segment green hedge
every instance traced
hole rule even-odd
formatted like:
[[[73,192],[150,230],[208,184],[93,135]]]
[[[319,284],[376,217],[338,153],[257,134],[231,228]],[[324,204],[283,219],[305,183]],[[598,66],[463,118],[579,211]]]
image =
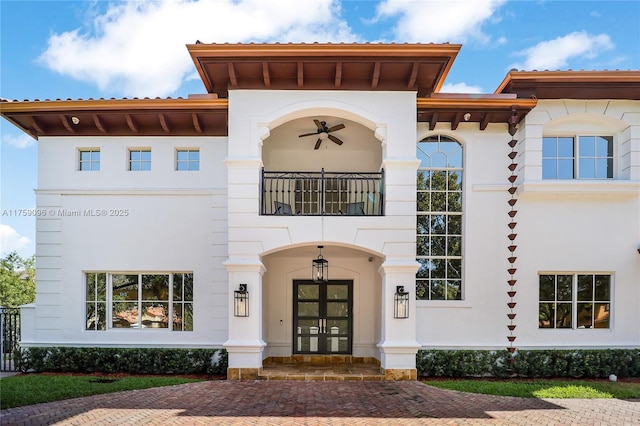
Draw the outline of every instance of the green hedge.
[[[17,368],[23,372],[64,372],[150,374],[158,375],[201,374],[222,375],[226,374],[228,362],[226,349],[173,349],[151,348],[107,348],[69,347],[31,347],[22,349],[16,356]]]
[[[419,350],[416,361],[418,376],[429,377],[525,377],[529,378],[548,377],[577,378],[607,378],[612,373],[620,378],[631,377],[640,377],[640,349],[608,349],[606,350],[519,350],[512,354],[507,351],[469,350]]]

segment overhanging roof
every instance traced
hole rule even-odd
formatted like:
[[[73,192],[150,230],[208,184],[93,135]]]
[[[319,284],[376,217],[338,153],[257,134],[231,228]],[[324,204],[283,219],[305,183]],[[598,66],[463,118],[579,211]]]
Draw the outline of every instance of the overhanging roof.
[[[243,44],[209,44],[198,43],[186,45],[208,92],[215,93],[222,98],[228,97],[228,91],[234,89],[326,90],[405,91],[416,91],[419,96],[427,96],[440,89],[461,47],[457,44]]]
[[[510,93],[522,98],[555,99],[619,99],[640,100],[640,71],[616,71],[510,71],[494,93]]]
[[[188,98],[144,99],[54,100],[36,101],[13,101],[1,100],[0,107],[1,115],[36,139],[40,136],[99,136],[103,135],[120,136],[220,136],[227,134],[228,101],[211,95],[201,95]]]

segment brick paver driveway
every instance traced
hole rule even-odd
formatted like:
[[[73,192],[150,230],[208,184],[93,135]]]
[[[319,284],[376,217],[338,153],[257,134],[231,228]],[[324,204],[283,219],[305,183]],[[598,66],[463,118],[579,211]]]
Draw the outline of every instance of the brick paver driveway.
[[[171,425],[175,424],[254,425],[428,425],[450,424],[481,425],[613,425],[640,424],[640,401],[627,401],[612,399],[580,400],[572,399],[530,399],[479,395],[438,389],[415,382],[318,382],[262,381],[251,382],[209,381],[167,387],[107,394],[4,410],[0,416],[0,425],[40,424],[83,425]]]

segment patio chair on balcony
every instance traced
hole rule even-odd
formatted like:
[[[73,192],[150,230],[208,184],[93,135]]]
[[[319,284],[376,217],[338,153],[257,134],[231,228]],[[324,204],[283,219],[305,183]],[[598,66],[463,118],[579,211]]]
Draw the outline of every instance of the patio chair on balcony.
[[[289,204],[277,201],[274,201],[274,215],[292,215],[292,212],[291,205]]]

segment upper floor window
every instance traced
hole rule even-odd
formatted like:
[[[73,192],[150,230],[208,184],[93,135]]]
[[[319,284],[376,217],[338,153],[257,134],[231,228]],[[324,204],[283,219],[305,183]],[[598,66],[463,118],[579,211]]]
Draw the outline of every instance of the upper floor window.
[[[79,171],[100,171],[100,149],[81,149],[79,152]]]
[[[129,171],[147,171],[151,170],[151,149],[129,149]]]
[[[176,159],[176,170],[181,171],[199,171],[199,149],[178,149]]]
[[[542,179],[613,179],[613,136],[578,136],[576,137],[544,137],[542,155]]]
[[[416,295],[418,299],[433,300],[462,300],[462,227],[463,211],[462,207],[463,191],[462,181],[463,177],[463,147],[458,141],[443,135],[428,136],[417,144],[417,156],[421,161],[417,174],[417,244],[416,249],[417,261],[421,264],[416,276]]]
[[[586,274],[572,273],[570,274],[540,274],[539,279],[539,328],[573,329],[578,328],[610,328],[611,294],[611,275],[597,274]]]

